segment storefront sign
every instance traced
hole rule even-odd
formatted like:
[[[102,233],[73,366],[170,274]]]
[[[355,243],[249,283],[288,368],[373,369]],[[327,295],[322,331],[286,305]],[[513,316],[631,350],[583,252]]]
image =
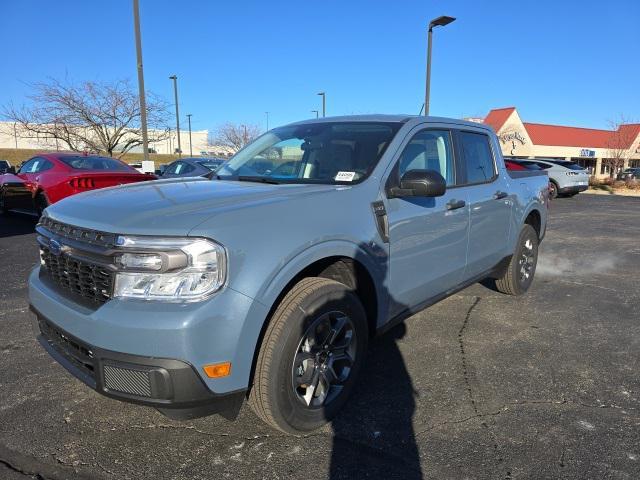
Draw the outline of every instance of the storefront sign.
[[[505,133],[501,135],[499,137],[502,142],[502,143],[507,144],[506,143],[511,141],[512,142],[518,141],[523,145],[526,143],[526,139],[518,132],[508,132],[510,133]]]
[[[588,157],[592,158],[595,157],[595,150],[583,149],[581,149],[580,152],[580,157]]]

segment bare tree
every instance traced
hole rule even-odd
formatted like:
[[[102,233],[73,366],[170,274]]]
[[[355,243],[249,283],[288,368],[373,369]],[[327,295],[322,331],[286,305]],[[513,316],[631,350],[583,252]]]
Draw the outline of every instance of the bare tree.
[[[21,137],[60,141],[67,145],[69,149],[77,151],[84,150],[95,152],[104,152],[111,156],[115,153],[120,157],[133,148],[142,145],[142,135],[140,121],[140,107],[137,93],[125,79],[110,83],[86,81],[77,84],[51,79],[46,82],[31,85],[33,91],[28,97],[30,106],[15,107],[11,102],[3,108],[3,115],[18,125]],[[147,118],[149,130],[149,144],[166,139],[169,133],[168,124],[169,112],[167,103],[154,95],[147,93]]]
[[[634,124],[621,114],[618,119],[609,121],[609,125],[612,132],[607,142],[607,150],[608,158],[603,158],[603,163],[609,166],[610,170],[610,176],[613,177],[618,170],[624,167],[625,161],[630,157],[632,145],[638,133],[637,124]]]
[[[252,141],[260,135],[261,131],[259,127],[255,125],[252,125],[227,123],[218,128],[213,139],[214,143],[228,147],[232,149],[236,152]]]

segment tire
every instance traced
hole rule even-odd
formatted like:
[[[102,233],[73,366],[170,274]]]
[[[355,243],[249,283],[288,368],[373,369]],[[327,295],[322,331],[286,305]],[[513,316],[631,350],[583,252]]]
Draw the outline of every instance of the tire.
[[[39,219],[42,215],[45,208],[46,209],[49,205],[49,203],[46,197],[43,193],[38,193],[34,201],[35,209],[38,217]]]
[[[534,278],[537,262],[539,241],[538,236],[535,230],[531,225],[525,224],[520,233],[514,254],[511,259],[502,276],[496,279],[496,287],[501,292],[510,295],[522,295],[528,290]]]
[[[248,404],[264,422],[285,433],[297,435],[317,429],[332,419],[339,411],[350,395],[364,362],[368,339],[368,326],[365,312],[358,298],[351,289],[341,283],[325,278],[312,277],[303,279],[289,291],[278,306],[265,333],[258,355],[253,384],[249,394]],[[332,377],[335,383],[327,383]]]
[[[558,197],[558,188],[557,184],[553,181],[549,181],[549,197],[550,199],[554,199]]]
[[[8,216],[10,212],[9,211],[9,210],[5,208],[4,203],[4,196],[3,192],[0,192],[0,216]]]

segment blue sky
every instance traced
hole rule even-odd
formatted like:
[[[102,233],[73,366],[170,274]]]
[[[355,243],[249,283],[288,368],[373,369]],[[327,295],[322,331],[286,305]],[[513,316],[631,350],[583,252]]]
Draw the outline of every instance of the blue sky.
[[[608,120],[622,114],[640,121],[640,0],[579,1],[470,1],[454,0],[390,1],[374,0],[268,1],[140,0],[146,88],[172,101],[171,73],[179,76],[181,114],[193,113],[193,129],[212,129],[226,121],[253,123],[265,128],[265,111],[270,111],[270,127],[313,116],[309,111],[321,108],[317,91],[327,91],[327,115],[362,113],[417,113],[423,100],[427,22],[442,14],[458,17],[455,23],[435,30],[431,106],[434,115],[455,117],[485,115],[490,108],[516,105],[525,121],[605,128]],[[3,0],[0,4],[0,44],[4,45],[0,86],[0,105],[10,101],[22,104],[30,83],[49,77],[107,81],[129,77],[136,86],[136,69],[131,0],[86,1]]]

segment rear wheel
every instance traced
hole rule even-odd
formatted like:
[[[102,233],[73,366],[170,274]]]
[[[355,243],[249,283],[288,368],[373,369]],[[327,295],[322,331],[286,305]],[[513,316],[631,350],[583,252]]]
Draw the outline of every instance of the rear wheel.
[[[4,189],[0,190],[0,215],[1,215],[5,216],[9,214],[9,210],[5,207]]]
[[[367,346],[368,334],[366,315],[358,297],[347,286],[333,280],[313,277],[300,280],[284,298],[276,310],[265,334],[258,356],[253,385],[249,397],[249,405],[261,419],[273,427],[286,433],[299,434],[319,428],[335,416],[349,397],[363,364]]]
[[[529,289],[534,277],[537,263],[539,239],[536,231],[531,225],[525,224],[520,233],[515,252],[502,276],[496,280],[496,287],[500,292],[511,295],[520,295],[524,293]]]
[[[550,181],[549,184],[549,197],[550,199],[554,199],[558,197],[558,186],[552,181]]]
[[[45,208],[46,209],[49,205],[49,203],[46,197],[43,193],[38,193],[34,201],[35,205],[35,209],[39,219],[42,215]]]

